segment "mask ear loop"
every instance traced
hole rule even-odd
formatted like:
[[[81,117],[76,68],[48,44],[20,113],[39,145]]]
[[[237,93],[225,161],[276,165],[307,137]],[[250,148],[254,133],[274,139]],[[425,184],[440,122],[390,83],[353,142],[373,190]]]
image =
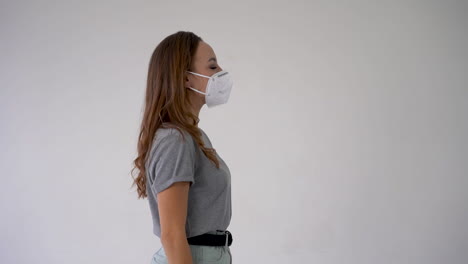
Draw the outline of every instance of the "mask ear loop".
[[[211,79],[211,77],[209,76],[204,75],[189,71],[186,71],[195,75],[201,76],[206,78]],[[190,89],[194,91],[203,95],[206,95],[207,93],[202,92],[192,87],[187,87]]]
[[[186,71],[191,73],[192,73],[192,74],[207,78],[211,78],[211,76],[208,76],[193,72],[189,71]]]
[[[206,93],[204,93],[200,91],[199,91],[196,89],[192,87],[187,87],[194,91],[201,94],[206,95]]]

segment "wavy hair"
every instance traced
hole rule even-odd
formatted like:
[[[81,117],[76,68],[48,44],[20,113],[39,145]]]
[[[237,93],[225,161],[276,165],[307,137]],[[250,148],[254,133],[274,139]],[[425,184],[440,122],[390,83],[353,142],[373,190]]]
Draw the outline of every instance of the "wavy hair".
[[[137,185],[138,198],[147,198],[146,186],[147,182],[145,164],[155,136],[157,129],[161,127],[166,128],[170,127],[175,128],[183,134],[181,128],[189,133],[206,156],[215,163],[216,167],[219,168],[219,162],[216,156],[216,149],[205,147],[201,137],[201,132],[198,128],[199,118],[191,112],[192,103],[190,100],[189,91],[185,87],[185,78],[186,70],[191,70],[192,61],[198,45],[202,38],[191,32],[185,31],[178,31],[162,40],[155,49],[150,59],[148,72],[143,114],[137,146],[137,156],[133,163],[134,166],[130,172],[133,179],[133,186]],[[138,168],[137,177],[134,177],[133,171]]]

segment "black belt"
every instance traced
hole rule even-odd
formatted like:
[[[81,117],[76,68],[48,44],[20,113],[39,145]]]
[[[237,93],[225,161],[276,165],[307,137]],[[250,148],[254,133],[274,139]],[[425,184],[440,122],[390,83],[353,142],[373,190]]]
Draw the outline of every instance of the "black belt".
[[[188,242],[188,244],[193,245],[197,245],[216,246],[226,246],[226,241],[227,243],[227,247],[231,245],[233,240],[232,235],[228,230],[222,231],[224,230],[218,230],[216,231],[226,232],[223,234],[210,234],[206,233],[201,235],[196,236],[187,238]],[[227,242],[226,239],[226,235],[227,237]]]

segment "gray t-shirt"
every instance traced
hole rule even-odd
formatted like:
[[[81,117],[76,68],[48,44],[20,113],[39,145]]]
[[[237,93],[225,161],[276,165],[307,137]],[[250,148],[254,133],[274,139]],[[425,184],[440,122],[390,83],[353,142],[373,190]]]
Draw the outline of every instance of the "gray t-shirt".
[[[185,141],[180,132],[174,128],[158,128],[146,163],[147,179],[147,191],[149,204],[153,222],[153,233],[161,239],[161,232],[157,198],[157,194],[171,186],[174,182],[185,181],[190,181],[187,218],[185,227],[187,238],[215,230],[226,230],[230,223],[232,213],[231,206],[231,175],[227,165],[217,153],[216,155],[220,163],[220,169],[217,169],[214,163],[208,159],[188,132],[183,130]],[[200,128],[205,147],[212,147],[211,142],[205,132]]]

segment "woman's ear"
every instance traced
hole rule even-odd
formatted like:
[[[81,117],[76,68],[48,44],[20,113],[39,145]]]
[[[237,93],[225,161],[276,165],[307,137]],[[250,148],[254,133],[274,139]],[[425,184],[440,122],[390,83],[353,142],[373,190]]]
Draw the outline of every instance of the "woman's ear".
[[[191,82],[188,76],[190,74],[186,73],[185,73],[184,77],[185,75],[185,87],[187,88],[192,86],[191,83]]]

